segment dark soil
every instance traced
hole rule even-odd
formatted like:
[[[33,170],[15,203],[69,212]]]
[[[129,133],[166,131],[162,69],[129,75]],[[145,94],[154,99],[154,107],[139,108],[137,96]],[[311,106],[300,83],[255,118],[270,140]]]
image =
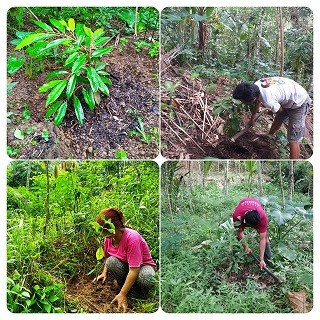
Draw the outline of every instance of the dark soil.
[[[77,309],[73,310],[72,309],[68,312],[79,312],[79,311],[87,313],[121,313],[124,311],[118,308],[117,303],[111,305],[111,302],[117,294],[118,292],[114,287],[112,281],[108,279],[103,285],[100,281],[96,283],[92,283],[92,278],[86,275],[81,275],[74,278],[67,284],[66,296],[66,300],[69,305],[75,304]],[[134,313],[134,300],[128,297],[128,304],[127,313]]]
[[[140,137],[130,135],[129,132],[138,126],[137,117],[132,113],[134,112],[141,117],[146,132],[159,127],[159,110],[158,85],[156,81],[158,70],[158,58],[152,58],[145,52],[137,53],[133,44],[138,38],[131,37],[123,50],[116,46],[113,52],[104,58],[108,63],[107,70],[113,83],[109,86],[110,96],[102,96],[101,103],[92,111],[83,103],[85,115],[84,125],[78,124],[73,107],[69,106],[66,117],[61,125],[57,127],[51,121],[45,121],[45,113],[47,109],[45,105],[46,93],[38,93],[38,89],[43,83],[47,82],[46,75],[55,69],[54,61],[47,61],[44,72],[36,73],[33,78],[28,77],[22,68],[7,81],[19,82],[7,98],[8,106],[7,111],[12,113],[7,128],[7,145],[14,149],[19,149],[20,153],[15,157],[23,159],[55,159],[59,158],[92,159],[101,159],[116,158],[115,153],[119,150],[124,150],[129,159],[153,159],[159,154],[159,147],[155,140],[147,144],[141,141]],[[31,129],[31,133],[25,135],[23,141],[15,138],[14,133],[17,128],[24,131]],[[23,116],[23,110],[30,110],[31,118],[26,120]],[[43,130],[49,130],[49,140],[45,141],[42,136]],[[8,55],[15,54],[13,46],[8,45]]]

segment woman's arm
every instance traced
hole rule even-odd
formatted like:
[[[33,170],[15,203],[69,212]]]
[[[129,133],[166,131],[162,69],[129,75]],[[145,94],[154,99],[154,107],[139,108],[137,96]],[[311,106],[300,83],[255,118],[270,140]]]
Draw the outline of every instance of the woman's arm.
[[[112,300],[112,303],[117,301],[118,303],[118,307],[122,307],[126,312],[127,306],[127,294],[135,282],[138,276],[140,269],[140,267],[130,267],[124,284],[121,289],[121,290],[117,296]]]

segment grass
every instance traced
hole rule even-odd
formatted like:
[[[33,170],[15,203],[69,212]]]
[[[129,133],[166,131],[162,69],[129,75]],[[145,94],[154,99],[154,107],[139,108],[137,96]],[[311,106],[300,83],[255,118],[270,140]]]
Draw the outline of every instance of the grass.
[[[234,184],[230,189],[227,197],[214,182],[204,186],[200,185],[185,186],[180,188],[180,192],[174,203],[176,208],[173,214],[168,214],[169,210],[166,206],[169,200],[162,197],[161,240],[162,249],[161,254],[162,268],[161,279],[162,307],[165,312],[180,313],[286,313],[292,312],[287,295],[289,291],[307,290],[309,303],[312,299],[313,293],[312,280],[312,221],[304,220],[293,229],[286,237],[284,243],[286,249],[291,248],[296,254],[295,258],[291,260],[285,258],[281,243],[271,239],[275,267],[274,272],[283,279],[283,283],[277,286],[273,285],[272,278],[261,272],[250,257],[246,256],[240,243],[236,238],[235,231],[229,219],[240,199],[247,195],[248,191],[243,184]],[[255,230],[246,228],[245,233],[248,244],[257,255],[259,251],[258,244],[258,235]],[[191,248],[198,245],[205,240],[212,240],[211,247],[204,247],[196,250]],[[276,226],[270,217],[270,232]],[[296,198],[308,200],[305,195],[297,194]],[[273,195],[277,186],[268,186]]]

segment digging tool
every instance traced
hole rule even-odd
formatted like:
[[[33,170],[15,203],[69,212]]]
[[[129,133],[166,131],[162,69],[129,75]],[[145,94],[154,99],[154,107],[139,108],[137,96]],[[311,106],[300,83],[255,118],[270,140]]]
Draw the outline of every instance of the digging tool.
[[[263,270],[265,270],[270,276],[274,278],[277,284],[283,283],[281,282],[283,281],[266,267],[264,267]],[[260,262],[258,258],[251,252],[250,254],[254,259],[258,264]]]
[[[251,126],[250,125],[246,125],[246,127],[238,132],[233,136],[232,136],[230,140],[233,142],[235,142],[235,140],[236,140],[251,128]],[[257,114],[256,115],[254,119],[255,122],[260,116],[266,112],[266,110],[264,110],[262,111]]]

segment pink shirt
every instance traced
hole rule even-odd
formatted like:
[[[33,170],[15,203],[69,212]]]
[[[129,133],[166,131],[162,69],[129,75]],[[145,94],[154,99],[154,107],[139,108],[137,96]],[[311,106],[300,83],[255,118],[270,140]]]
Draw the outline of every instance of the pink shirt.
[[[268,219],[266,214],[259,201],[255,198],[245,198],[240,201],[240,202],[236,208],[232,216],[234,222],[240,221],[241,225],[236,227],[239,228],[244,228],[248,226],[244,223],[243,222],[245,213],[248,211],[255,210],[259,213],[260,217],[260,220],[258,224],[255,228],[258,232],[259,233],[263,233],[267,231]]]
[[[112,243],[112,238],[104,238],[104,252],[105,258],[113,256],[119,259],[124,262],[128,263],[129,267],[140,267],[145,265],[149,265],[156,269],[156,265],[152,259],[150,251],[146,242],[138,232],[134,230],[129,228],[125,228],[124,232],[120,241],[119,245],[115,246]]]

